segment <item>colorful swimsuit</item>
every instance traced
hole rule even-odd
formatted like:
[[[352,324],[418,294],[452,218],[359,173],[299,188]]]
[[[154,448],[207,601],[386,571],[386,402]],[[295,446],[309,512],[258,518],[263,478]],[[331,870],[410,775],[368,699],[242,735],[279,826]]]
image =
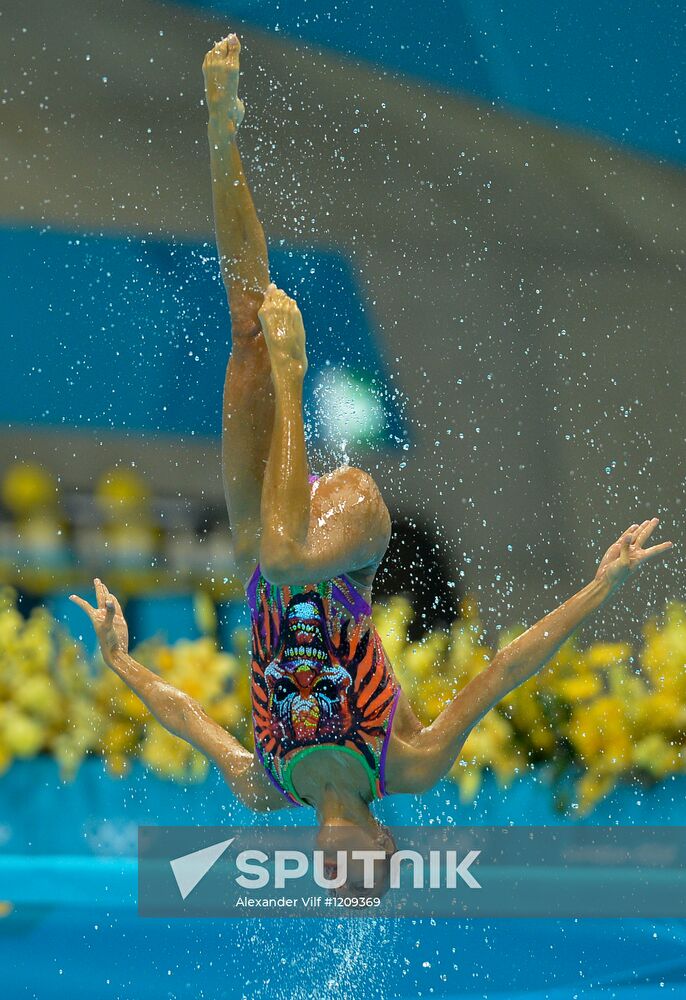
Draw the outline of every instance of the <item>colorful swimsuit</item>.
[[[252,619],[252,656],[251,691],[255,747],[269,778],[291,803],[306,805],[294,789],[291,774],[296,760],[323,747],[334,747],[355,757],[364,765],[375,799],[385,794],[384,769],[389,738],[400,690],[371,617],[371,608],[346,575],[305,586],[275,586],[266,580],[257,565],[246,591]]]

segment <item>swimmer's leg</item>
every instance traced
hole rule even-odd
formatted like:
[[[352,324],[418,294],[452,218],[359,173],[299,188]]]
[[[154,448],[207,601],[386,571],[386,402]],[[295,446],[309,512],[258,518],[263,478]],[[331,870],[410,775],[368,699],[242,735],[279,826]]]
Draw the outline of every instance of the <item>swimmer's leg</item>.
[[[273,285],[269,285],[259,316],[271,359],[275,399],[274,426],[262,493],[262,531],[260,545],[260,564],[266,577],[274,583],[295,585],[316,582],[360,569],[378,566],[387,547],[391,531],[390,516],[376,483],[369,474],[357,468],[344,467],[318,481],[316,492],[312,492],[308,479],[308,466],[302,408],[304,379],[307,366],[304,325],[297,304]]]
[[[226,372],[223,403],[222,444],[223,479],[232,532],[233,545],[239,574],[246,581],[259,555],[260,510],[263,478],[269,451],[274,415],[274,396],[269,355],[257,316],[269,282],[268,255],[264,232],[257,216],[236,143],[236,133],[243,116],[243,105],[237,95],[240,44],[236,35],[230,35],[207,53],[203,66],[209,115],[208,132],[216,238],[221,270],[228,297],[231,321],[232,350]]]

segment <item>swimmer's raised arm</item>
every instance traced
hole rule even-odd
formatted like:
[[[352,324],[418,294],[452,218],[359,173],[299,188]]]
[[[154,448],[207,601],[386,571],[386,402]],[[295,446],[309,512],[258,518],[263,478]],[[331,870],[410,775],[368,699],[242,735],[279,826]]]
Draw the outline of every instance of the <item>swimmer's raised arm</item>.
[[[606,552],[591,583],[586,586],[496,654],[491,663],[466,685],[430,726],[418,733],[413,742],[414,749],[422,751],[414,770],[418,785],[427,788],[436,783],[453,765],[470,732],[483,716],[509,693],[541,669],[580,625],[606,601],[645,562],[669,550],[673,542],[666,542],[647,548],[643,547],[658,523],[658,518],[630,526]]]
[[[128,654],[128,628],[119,603],[100,580],[95,579],[98,608],[94,608],[80,597],[73,595],[69,598],[87,613],[95,629],[106,664],[129,686],[166,730],[192,745],[216,764],[235,795],[248,807],[258,811],[282,808],[289,804],[268,783],[260,766],[249,751],[237,740],[210,717],[196,700],[168,683]]]

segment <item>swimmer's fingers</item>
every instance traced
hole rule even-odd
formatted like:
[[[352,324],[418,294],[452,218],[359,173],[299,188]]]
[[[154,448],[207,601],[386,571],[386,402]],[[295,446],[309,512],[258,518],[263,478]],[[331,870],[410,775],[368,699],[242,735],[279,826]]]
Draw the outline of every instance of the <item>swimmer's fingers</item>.
[[[659,523],[659,518],[656,517],[644,522],[637,534],[635,544],[639,545],[642,548],[645,543],[650,537]]]
[[[118,600],[114,595],[107,591],[106,606],[106,614],[105,623],[108,625],[112,624],[115,616],[124,618],[121,606]]]
[[[618,557],[621,563],[628,565],[630,561],[630,549],[632,536],[630,532],[627,532],[622,535],[618,541],[619,548]]]
[[[99,599],[99,607],[105,609],[105,624],[109,625],[112,623],[115,613],[121,614],[121,608],[117,599],[109,591],[104,583],[97,578],[95,581]]]
[[[95,587],[99,609],[104,609],[107,595],[107,589],[99,578],[95,578],[93,582]]]
[[[116,609],[115,599],[106,586],[102,581],[97,578],[94,581],[98,595],[98,608],[105,611],[105,624],[109,625],[112,623]]]
[[[94,617],[96,609],[91,606],[87,601],[76,595],[70,595],[69,599],[83,609],[86,614],[87,614],[93,623],[95,621]]]
[[[123,617],[123,612],[120,603],[115,595],[110,593],[110,597],[114,604],[115,612]]]
[[[102,621],[102,617],[97,614],[99,612],[104,612],[104,618],[105,624],[111,624],[114,617],[115,613],[121,614],[121,608],[117,599],[108,590],[102,581],[97,578],[94,581],[97,599],[97,608],[92,607],[87,601],[77,595],[70,595],[69,599],[83,609],[88,615],[94,625]]]
[[[644,562],[672,549],[674,543],[671,541],[666,541],[642,551],[639,556],[640,562]]]

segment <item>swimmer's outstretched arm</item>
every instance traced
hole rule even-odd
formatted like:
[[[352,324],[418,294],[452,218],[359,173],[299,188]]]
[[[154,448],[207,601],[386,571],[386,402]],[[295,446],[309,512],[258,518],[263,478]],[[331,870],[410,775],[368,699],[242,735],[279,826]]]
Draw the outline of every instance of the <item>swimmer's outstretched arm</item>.
[[[583,621],[596,611],[646,561],[669,550],[673,543],[666,542],[647,548],[643,547],[659,522],[654,518],[640,525],[634,524],[606,551],[592,582],[517,638],[497,654],[488,667],[470,681],[430,725],[417,734],[412,744],[415,751],[419,751],[411,768],[416,791],[428,789],[447,773],[457,758],[470,732],[483,716],[509,693],[541,669]]]
[[[95,584],[98,607],[94,608],[80,597],[73,595],[69,598],[87,613],[96,631],[106,663],[142,701],[161,725],[174,735],[189,743],[215,763],[233,792],[245,805],[257,811],[268,811],[289,805],[269,783],[254,756],[237,740],[207,715],[201,705],[188,695],[166,682],[128,654],[128,629],[119,602],[97,578]]]

